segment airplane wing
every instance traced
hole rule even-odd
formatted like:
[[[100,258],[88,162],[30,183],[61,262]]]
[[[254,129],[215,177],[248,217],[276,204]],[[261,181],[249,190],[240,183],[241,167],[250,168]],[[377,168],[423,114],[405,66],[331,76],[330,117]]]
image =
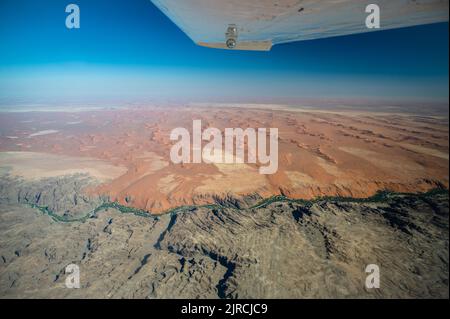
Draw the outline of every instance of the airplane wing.
[[[213,48],[268,51],[275,44],[359,33],[447,21],[449,17],[449,0],[150,0],[177,25],[196,43],[200,45]],[[365,8],[373,2],[380,7],[381,29],[368,29],[365,22],[368,15]]]

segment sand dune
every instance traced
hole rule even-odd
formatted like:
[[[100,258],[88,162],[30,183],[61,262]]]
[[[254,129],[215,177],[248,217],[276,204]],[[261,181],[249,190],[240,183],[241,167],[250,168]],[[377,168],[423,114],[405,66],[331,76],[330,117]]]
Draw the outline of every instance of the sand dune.
[[[160,108],[156,107],[78,112],[75,126],[72,113],[3,113],[0,120],[3,131],[0,141],[0,150],[3,154],[0,163],[1,168],[10,167],[13,173],[29,178],[35,178],[80,172],[85,172],[105,181],[96,189],[91,191],[97,194],[104,194],[121,203],[157,212],[181,205],[207,203],[218,197],[233,196],[237,198],[257,193],[263,197],[282,194],[297,198],[307,198],[329,195],[364,197],[373,195],[378,190],[386,189],[417,192],[440,186],[448,187],[449,164],[448,159],[448,118],[404,113],[371,112],[366,110],[341,110],[294,108],[274,105],[266,106],[252,104],[215,107],[200,106]],[[172,128],[183,127],[191,131],[193,119],[201,120],[204,127],[230,128],[279,128],[279,169],[275,175],[259,175],[258,170],[259,164],[172,164],[169,156],[172,143],[169,138]],[[52,131],[45,127],[44,121],[52,121]]]

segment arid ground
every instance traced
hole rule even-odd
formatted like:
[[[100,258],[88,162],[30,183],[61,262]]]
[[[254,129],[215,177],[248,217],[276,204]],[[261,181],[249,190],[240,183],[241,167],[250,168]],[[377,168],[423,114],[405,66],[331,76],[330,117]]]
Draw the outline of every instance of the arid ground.
[[[305,108],[274,105],[191,105],[182,107],[151,107],[93,110],[0,113],[0,298],[402,298],[448,298],[449,222],[448,179],[449,170],[448,114],[386,108],[360,109]],[[169,154],[172,144],[169,135],[173,128],[182,127],[192,130],[193,119],[202,120],[203,128],[279,128],[279,169],[275,175],[260,175],[257,164],[172,164]],[[75,263],[80,269],[80,289],[66,288],[66,266]],[[366,266],[374,264],[380,268],[380,288],[366,287]]]
[[[389,190],[399,192],[421,192],[436,188],[447,188],[449,179],[448,116],[431,116],[395,111],[342,110],[338,111],[273,105],[235,105],[215,107],[194,105],[181,107],[157,107],[69,112],[40,112],[2,113],[0,120],[0,168],[10,174],[33,180],[46,177],[85,172],[99,181],[98,186],[85,189],[85,193],[109,196],[111,201],[157,213],[183,205],[214,203],[217,199],[232,198],[239,200],[251,196],[265,198],[279,194],[296,199],[308,199],[325,196],[370,197],[380,190]],[[260,175],[257,164],[173,164],[170,160],[170,148],[175,142],[169,140],[171,129],[183,127],[191,131],[193,119],[202,120],[203,128],[279,128],[279,168],[275,175]]]

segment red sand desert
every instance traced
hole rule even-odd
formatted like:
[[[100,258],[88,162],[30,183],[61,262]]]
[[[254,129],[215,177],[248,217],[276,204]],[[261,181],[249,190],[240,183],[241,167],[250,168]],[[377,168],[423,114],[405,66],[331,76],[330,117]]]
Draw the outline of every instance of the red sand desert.
[[[448,187],[449,165],[448,116],[426,116],[404,113],[389,113],[347,110],[336,111],[278,106],[241,105],[237,107],[156,107],[68,112],[41,112],[3,113],[0,117],[0,169],[7,169],[12,174],[34,179],[44,177],[82,172],[99,179],[99,187],[85,191],[107,195],[120,203],[158,213],[182,205],[211,203],[216,198],[239,197],[256,193],[263,197],[281,194],[294,198],[310,199],[319,196],[341,196],[366,197],[385,189],[402,192],[421,192],[437,187]],[[258,164],[173,164],[170,160],[170,149],[175,142],[170,140],[170,131],[178,126],[192,130],[193,119],[202,120],[203,128],[279,128],[279,167],[277,173],[270,175],[259,175]]]

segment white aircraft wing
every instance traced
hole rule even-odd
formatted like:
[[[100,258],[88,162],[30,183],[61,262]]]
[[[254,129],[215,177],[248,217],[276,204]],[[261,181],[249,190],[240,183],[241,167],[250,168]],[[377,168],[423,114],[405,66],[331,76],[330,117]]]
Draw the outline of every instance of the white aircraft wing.
[[[270,50],[272,46],[276,44],[296,41],[329,37],[433,23],[447,21],[449,17],[449,0],[150,0],[189,36],[198,45],[214,48],[250,50]],[[366,19],[369,15],[365,9],[370,4],[376,4],[380,7],[381,29],[369,29],[366,25]],[[226,43],[230,38],[236,42]]]

